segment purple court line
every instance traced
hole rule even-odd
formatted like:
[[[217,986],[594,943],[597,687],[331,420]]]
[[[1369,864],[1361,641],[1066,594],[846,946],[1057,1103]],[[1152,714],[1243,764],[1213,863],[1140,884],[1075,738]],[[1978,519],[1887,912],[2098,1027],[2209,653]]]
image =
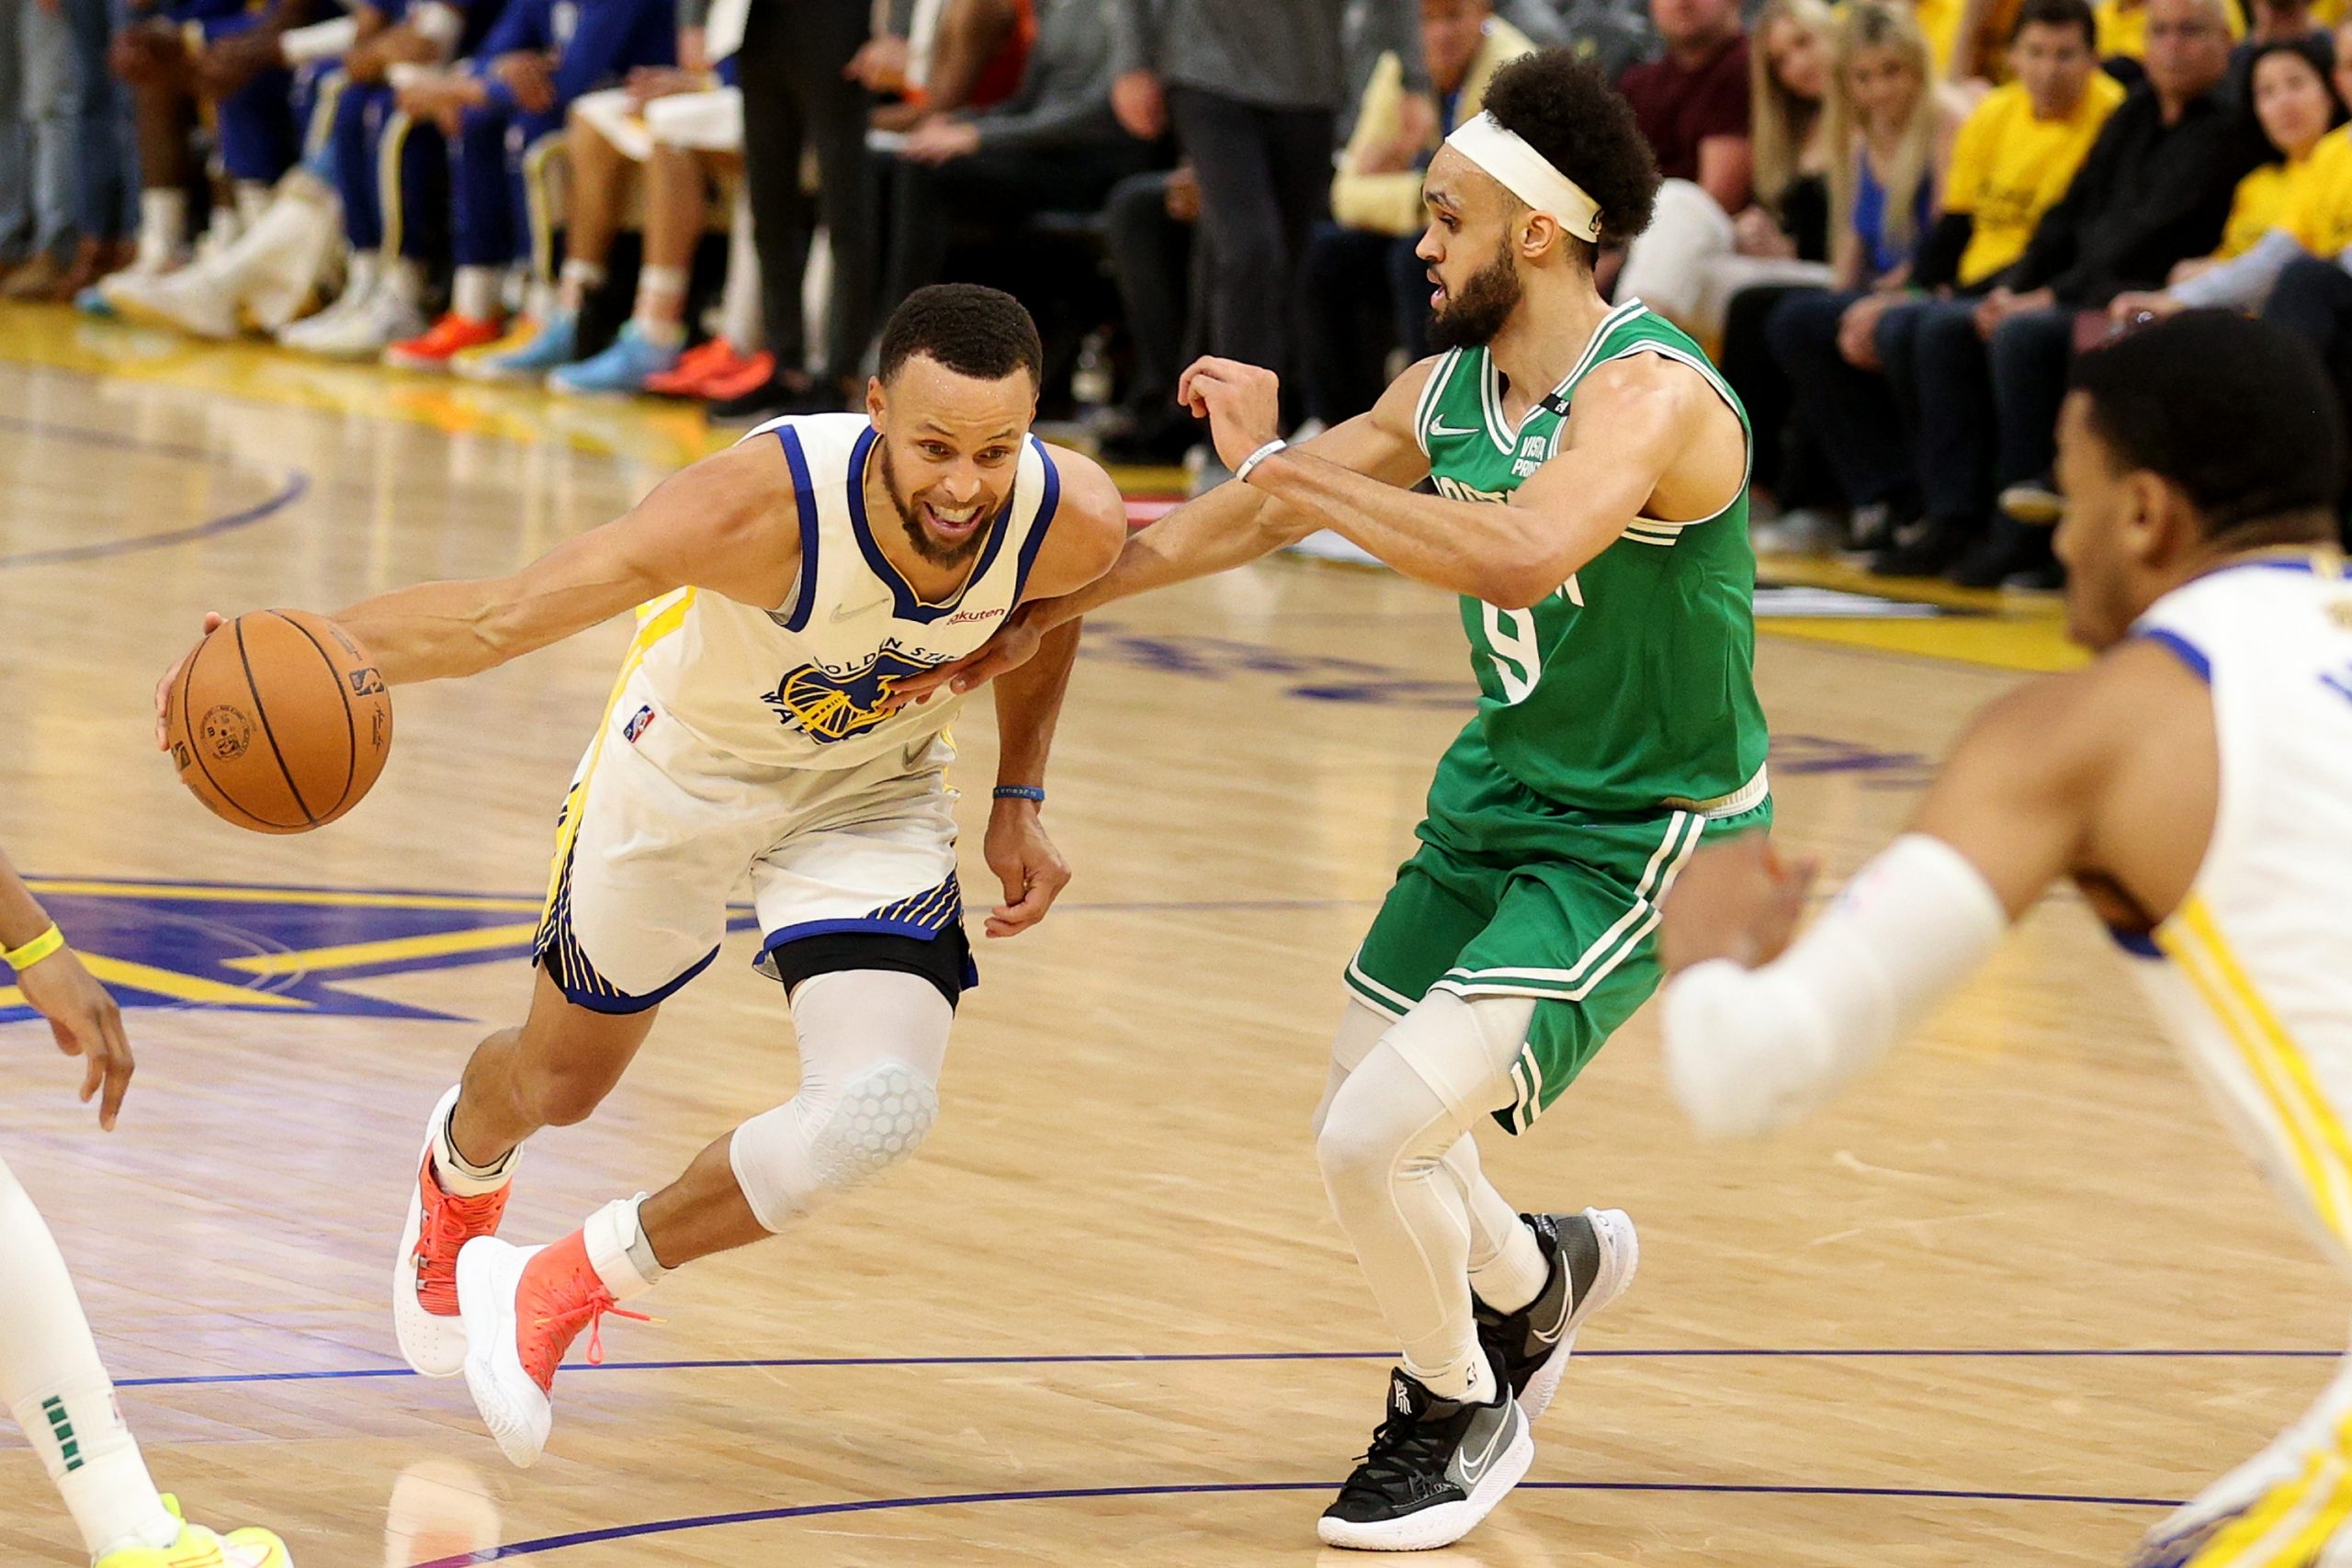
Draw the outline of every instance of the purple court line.
[[[999,1503],[1337,1490],[1338,1483],[1320,1481],[1243,1483],[1195,1483],[958,1494],[827,1503],[667,1519],[555,1535],[420,1564],[415,1568],[453,1568],[554,1551],[571,1547],[724,1526],[918,1508]],[[2127,1496],[1932,1488],[1644,1482],[1526,1482],[1521,1490],[1826,1497],[1871,1497],[1912,1500],[2051,1503],[2161,1508],[2180,1506],[2175,1500]]]
[[[78,562],[155,549],[218,535],[257,523],[300,500],[309,488],[309,477],[300,469],[290,469],[279,491],[253,506],[183,528],[130,538],[0,556],[0,570]],[[48,437],[224,465],[239,460],[201,448],[169,443],[153,443],[108,432],[51,424],[13,416],[0,416],[0,429],[28,432]]]
[[[1390,1360],[1396,1352],[1381,1351],[1294,1351],[739,1359],[616,1361],[567,1366],[566,1373],[729,1370],[808,1370],[919,1367],[988,1367]],[[1578,1359],[2340,1359],[2345,1353],[2336,1349],[2115,1348],[1662,1348],[1578,1350]],[[406,1378],[417,1375],[403,1366],[381,1368],[209,1374],[117,1379],[117,1387],[169,1387]]]

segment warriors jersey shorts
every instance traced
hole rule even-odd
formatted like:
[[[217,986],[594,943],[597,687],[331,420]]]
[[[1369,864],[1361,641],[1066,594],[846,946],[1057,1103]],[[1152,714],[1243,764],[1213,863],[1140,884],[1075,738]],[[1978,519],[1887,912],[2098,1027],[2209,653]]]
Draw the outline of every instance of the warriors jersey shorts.
[[[589,748],[561,810],[550,886],[534,957],[572,1002],[607,1014],[643,1011],[668,998],[714,961],[729,919],[729,900],[747,875],[762,942],[760,968],[777,975],[776,950],[807,938],[865,933],[956,944],[965,987],[978,983],[962,940],[953,799],[944,776],[954,748],[936,735],[853,767],[775,769],[744,762],[711,747],[648,702],[631,682]]]
[[[1445,755],[1432,784],[1418,852],[1404,864],[1344,977],[1351,996],[1399,1018],[1433,988],[1472,998],[1510,994],[1536,999],[1528,1038],[1511,1072],[1515,1101],[1494,1114],[1507,1131],[1523,1133],[1657,987],[1662,976],[1655,947],[1659,905],[1676,873],[1702,840],[1770,826],[1770,800],[1730,816],[1676,809],[1635,817],[1586,813],[1538,795],[1497,765],[1472,732]]]

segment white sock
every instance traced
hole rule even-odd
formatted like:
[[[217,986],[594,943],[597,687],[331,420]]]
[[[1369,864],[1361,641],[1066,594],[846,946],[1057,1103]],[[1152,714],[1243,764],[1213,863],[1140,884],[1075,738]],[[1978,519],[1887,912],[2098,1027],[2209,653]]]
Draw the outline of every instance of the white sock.
[[[607,270],[604,265],[579,259],[567,259],[560,271],[556,309],[575,317],[582,307],[586,294],[603,286],[607,276]]]
[[[761,280],[757,254],[753,244],[746,191],[739,187],[730,235],[727,277],[721,303],[721,333],[739,353],[748,355],[755,351],[763,338]]]
[[[419,263],[408,257],[387,257],[382,263],[380,288],[385,295],[402,303],[413,306],[420,300],[423,288],[423,272]]]
[[[653,265],[640,268],[632,321],[640,336],[661,347],[674,348],[684,342],[683,309],[690,277],[686,268]]]
[[[242,224],[249,227],[258,220],[272,200],[271,186],[264,182],[241,180],[234,183],[235,208]]]
[[[1408,1361],[1403,1362],[1406,1371],[1440,1398],[1485,1404],[1495,1403],[1497,1387],[1487,1358],[1474,1341],[1464,1356],[1449,1366],[1425,1371]]]
[[[142,270],[156,270],[185,251],[187,243],[187,207],[186,191],[176,188],[146,188],[141,191],[137,261]]]
[[[592,1214],[582,1229],[590,1263],[617,1303],[646,1292],[668,1272],[656,1259],[642,1229],[639,1212],[647,1194],[640,1193],[630,1199],[614,1201]]]
[[[181,1528],[163,1506],[137,1445],[117,1409],[112,1385],[98,1355],[64,1262],[44,1221],[4,1162],[0,1162],[0,1395],[43,1461],[94,1558],[130,1546],[170,1547]]]
[[[444,1191],[458,1197],[475,1197],[497,1190],[511,1182],[520,1145],[490,1166],[477,1166],[467,1160],[455,1145],[450,1129],[456,1106],[453,1101],[449,1113],[440,1118],[433,1131],[433,1160],[435,1177]]]
[[[383,262],[380,253],[370,251],[353,252],[347,261],[345,284],[339,302],[348,302],[356,306],[372,296],[384,275]]]
[[[452,286],[451,310],[458,316],[473,321],[492,321],[499,319],[500,269],[480,265],[461,265],[455,270]]]

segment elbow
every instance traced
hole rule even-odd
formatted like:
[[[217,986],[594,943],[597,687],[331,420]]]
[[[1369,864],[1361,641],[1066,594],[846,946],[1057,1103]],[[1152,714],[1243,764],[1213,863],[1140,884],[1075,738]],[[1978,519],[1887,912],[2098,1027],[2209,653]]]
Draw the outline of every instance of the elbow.
[[[1548,562],[1534,559],[1505,560],[1481,564],[1473,591],[1480,600],[1499,609],[1518,611],[1532,608],[1556,591],[1568,574],[1554,569]]]

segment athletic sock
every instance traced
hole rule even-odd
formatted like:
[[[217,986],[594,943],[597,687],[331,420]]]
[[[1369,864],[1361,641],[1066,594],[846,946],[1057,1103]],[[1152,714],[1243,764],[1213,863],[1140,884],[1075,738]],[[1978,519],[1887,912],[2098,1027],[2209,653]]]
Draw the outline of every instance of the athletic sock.
[[[435,1178],[444,1191],[455,1197],[474,1197],[495,1191],[508,1183],[520,1145],[489,1166],[478,1166],[467,1160],[455,1145],[451,1130],[456,1106],[454,1101],[448,1113],[441,1118],[433,1130],[433,1162]]]
[[[673,266],[649,265],[640,269],[632,321],[640,336],[658,346],[673,349],[684,342],[683,310],[689,281],[687,269]]]
[[[1440,1399],[1480,1404],[1495,1403],[1498,1386],[1486,1354],[1474,1343],[1452,1366],[1425,1372],[1406,1362],[1406,1372]]]
[[[0,1395],[36,1450],[73,1517],[93,1558],[130,1546],[170,1547],[180,1530],[158,1495],[134,1438],[123,1423],[64,1262],[45,1223],[5,1164],[0,1162]]]
[[[556,303],[557,310],[575,317],[581,310],[586,295],[603,286],[608,276],[605,265],[580,259],[567,259],[561,268]]]
[[[233,185],[233,197],[236,211],[243,226],[249,228],[258,221],[270,204],[272,197],[272,187],[266,182],[238,179]]]
[[[187,206],[186,191],[176,188],[146,188],[141,191],[140,203],[141,214],[136,259],[141,269],[157,270],[185,250],[187,243]]]
[[[452,281],[451,308],[453,312],[463,319],[477,321],[493,321],[499,317],[500,277],[498,269],[482,265],[462,265],[456,268]]]
[[[582,1231],[589,1262],[616,1303],[646,1292],[669,1271],[657,1260],[643,1231],[639,1213],[647,1196],[643,1192],[628,1200],[616,1200],[590,1215]]]
[[[1495,1258],[1471,1270],[1472,1285],[1479,1300],[1497,1312],[1507,1314],[1521,1311],[1537,1299],[1550,1280],[1551,1265],[1531,1228],[1522,1221],[1515,1221]]]
[[[722,299],[720,329],[728,343],[739,353],[749,355],[758,348],[762,335],[761,278],[756,249],[752,244],[747,195],[739,183],[736,209],[731,228],[727,278]]]
[[[386,257],[382,265],[380,287],[383,293],[405,304],[415,305],[422,297],[424,278],[421,265],[412,257]]]

